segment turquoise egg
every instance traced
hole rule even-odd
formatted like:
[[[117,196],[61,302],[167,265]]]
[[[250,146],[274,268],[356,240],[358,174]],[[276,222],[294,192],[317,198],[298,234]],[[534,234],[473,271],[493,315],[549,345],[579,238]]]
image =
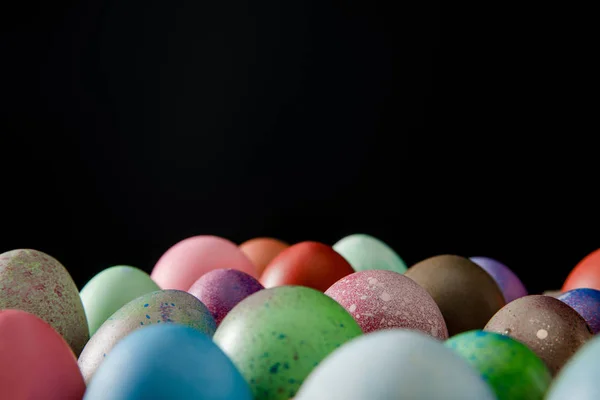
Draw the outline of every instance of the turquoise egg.
[[[333,245],[333,249],[345,258],[355,271],[374,270],[387,270],[402,273],[406,272],[407,266],[403,259],[389,246],[382,241],[372,236],[365,234],[353,234],[342,239]]]

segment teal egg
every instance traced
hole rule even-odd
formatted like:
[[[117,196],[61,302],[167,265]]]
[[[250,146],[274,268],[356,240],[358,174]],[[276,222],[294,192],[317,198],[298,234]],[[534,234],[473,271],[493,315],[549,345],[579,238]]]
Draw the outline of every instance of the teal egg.
[[[406,272],[407,266],[403,260],[392,248],[382,241],[372,236],[365,234],[353,234],[342,239],[333,245],[333,249],[345,258],[355,271],[374,270],[387,270],[402,273]]]

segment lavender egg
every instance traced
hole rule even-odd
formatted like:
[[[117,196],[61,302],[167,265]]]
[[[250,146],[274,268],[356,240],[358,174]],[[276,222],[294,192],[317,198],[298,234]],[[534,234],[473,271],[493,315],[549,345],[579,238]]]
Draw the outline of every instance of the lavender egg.
[[[556,298],[568,305],[580,314],[588,324],[594,334],[594,335],[600,332],[600,291],[598,290],[587,288],[580,288],[567,291]]]
[[[190,288],[187,292],[198,298],[208,309],[214,318],[218,326],[223,319],[237,304],[250,295],[263,289],[263,285],[250,275],[241,271],[232,269],[218,269],[209,272],[200,277]]]
[[[485,270],[494,280],[500,288],[504,296],[506,303],[508,303],[514,300],[529,295],[525,287],[521,281],[513,271],[499,261],[486,257],[471,257],[470,260]]]

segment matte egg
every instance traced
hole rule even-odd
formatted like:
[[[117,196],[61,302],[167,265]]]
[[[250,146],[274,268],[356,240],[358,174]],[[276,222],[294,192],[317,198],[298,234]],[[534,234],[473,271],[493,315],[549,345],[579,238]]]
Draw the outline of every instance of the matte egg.
[[[323,292],[338,280],[354,272],[350,264],[330,246],[321,243],[308,241],[296,244],[283,251],[268,264],[259,280],[265,288],[287,285],[300,285],[316,289]]]
[[[574,268],[570,273],[564,283],[562,289],[563,293],[573,289],[582,288],[590,288],[600,290],[600,249],[594,251],[582,259]]]
[[[577,312],[558,299],[542,295],[531,295],[515,300],[504,307],[490,319],[484,330],[507,335],[525,344],[532,350],[546,363],[553,375],[557,373],[573,354],[587,341],[592,338],[592,333],[585,321]]]
[[[568,305],[580,314],[584,319],[595,335],[600,332],[600,290],[584,288],[579,289],[574,289],[560,295],[557,299]]]
[[[31,400],[35,399],[56,400],[80,400],[85,390],[85,384],[77,365],[77,360],[71,349],[62,336],[55,331],[49,324],[32,314],[19,310],[0,310],[0,398],[8,400]]]
[[[255,278],[241,271],[230,269],[220,269],[211,271],[205,274],[192,285],[188,292],[196,297],[208,308],[215,320],[218,326],[229,311],[242,300],[252,294],[264,288]]]
[[[102,324],[113,314],[130,301],[144,294],[160,290],[158,286],[150,277],[147,273],[139,269],[129,266],[115,266],[104,270],[93,277],[81,290],[80,295],[85,311],[89,327],[90,335],[93,335]]]
[[[354,273],[341,279],[329,288],[325,294],[331,297],[344,307],[355,319],[365,333],[383,329],[396,328],[403,328],[417,330],[441,340],[448,339],[447,328],[439,307],[425,290],[409,278],[396,272],[383,270],[368,270]]]
[[[243,300],[227,315],[218,328],[214,336],[214,340],[232,360],[250,385],[254,398],[267,400],[276,399],[288,399],[294,395],[306,377],[319,362],[338,347],[347,341],[362,334],[360,327],[341,305],[319,291],[307,287],[295,286],[283,286],[257,292]]]
[[[501,308],[505,305],[504,297],[500,289],[491,276],[479,266],[466,258],[454,255],[441,255],[429,258],[414,265],[408,269],[405,275],[413,280],[427,291],[439,307],[446,322],[449,335],[453,336],[466,331],[483,328],[490,318]]]
[[[251,400],[252,396],[248,385],[230,360],[214,343],[210,337],[195,329],[186,326],[171,324],[158,324],[133,332],[119,342],[100,367],[90,383],[85,395],[84,400],[125,400],[168,399],[237,400]]]
[[[491,275],[503,293],[506,303],[508,303],[518,298],[526,296],[528,293],[524,285],[514,272],[502,263],[494,259],[486,257],[472,257],[469,259],[478,265]]]
[[[353,234],[342,239],[333,245],[334,250],[343,256],[351,265],[355,271],[372,270],[388,270],[403,273],[407,270],[407,266],[403,260],[392,248],[382,241],[372,236],[365,234]]]
[[[300,389],[294,400],[330,400],[334,399],[355,400],[383,400],[396,399],[429,400],[437,399],[452,400],[491,400],[495,398],[490,388],[472,368],[462,359],[444,346],[441,342],[419,332],[399,329],[392,329],[372,333],[350,341],[334,352],[313,370]]]
[[[63,265],[52,257],[42,252],[28,249],[18,249],[0,254],[0,309],[19,309],[34,314],[50,324],[69,343],[75,354],[79,355],[89,338],[89,331],[83,305],[76,285]]]
[[[546,290],[548,291],[544,291],[543,294],[544,295],[556,298],[560,297],[560,296],[563,292],[559,290]]]
[[[84,348],[78,360],[78,364],[86,382],[88,382],[104,359],[115,345],[123,338],[135,330],[155,324],[166,323],[174,323],[192,327],[210,336],[214,334],[216,327],[214,319],[205,305],[192,295],[186,292],[174,290],[161,290],[138,297],[125,305],[103,323]]]
[[[220,237],[205,235],[207,236],[197,236],[186,239],[176,244],[163,254],[152,270],[151,277],[162,289],[188,290],[194,282],[207,272],[217,269],[236,269],[258,278],[256,268],[244,253],[233,242]]]
[[[254,264],[257,270],[257,275],[260,276],[270,261],[274,258],[282,251],[289,247],[289,244],[274,238],[255,238],[245,242],[240,245],[240,248],[244,253]]]
[[[469,364],[478,371],[494,391],[498,400],[542,400],[552,380],[552,376],[548,368],[540,358],[525,345],[507,336],[496,333],[476,330],[457,335],[445,341],[445,346],[451,349],[460,356]]]

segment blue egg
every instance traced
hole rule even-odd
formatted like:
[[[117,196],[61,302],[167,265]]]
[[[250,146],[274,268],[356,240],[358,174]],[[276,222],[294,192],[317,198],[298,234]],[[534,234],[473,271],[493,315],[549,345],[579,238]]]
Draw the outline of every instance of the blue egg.
[[[558,299],[568,305],[580,314],[584,319],[594,334],[600,333],[600,291],[598,290],[587,288],[579,288],[571,290],[560,295]]]
[[[183,325],[173,324],[157,324],[133,332],[120,341],[102,363],[88,386],[83,400],[191,399],[216,400],[251,400],[252,396],[249,386],[231,361],[207,335],[195,329]]]

